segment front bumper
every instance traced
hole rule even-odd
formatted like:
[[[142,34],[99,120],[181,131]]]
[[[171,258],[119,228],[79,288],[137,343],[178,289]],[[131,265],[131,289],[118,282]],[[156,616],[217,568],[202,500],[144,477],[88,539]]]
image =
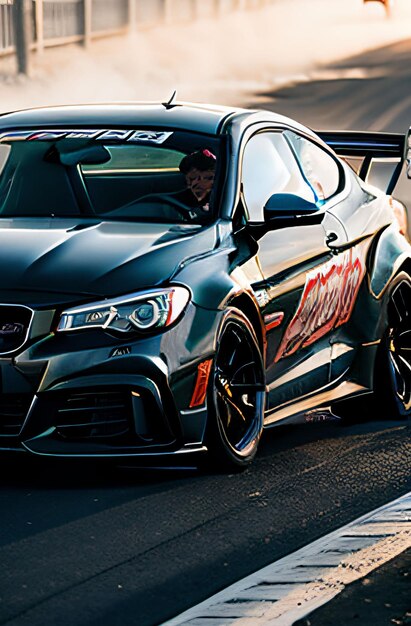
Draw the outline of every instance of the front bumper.
[[[170,457],[205,451],[203,440],[207,414],[206,405],[190,407],[195,385],[198,367],[205,357],[212,358],[214,336],[218,315],[190,304],[181,320],[175,326],[160,334],[128,341],[120,340],[100,330],[47,335],[36,341],[11,358],[0,358],[2,389],[0,397],[0,450],[22,450],[38,455],[66,457]]]

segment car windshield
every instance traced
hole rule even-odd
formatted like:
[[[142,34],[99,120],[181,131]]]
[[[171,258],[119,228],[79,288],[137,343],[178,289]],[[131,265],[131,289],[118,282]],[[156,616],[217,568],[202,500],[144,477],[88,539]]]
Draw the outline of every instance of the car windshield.
[[[107,220],[127,220],[151,222],[208,224],[214,220],[218,210],[217,202],[223,151],[220,138],[192,132],[152,129],[69,129],[65,130],[35,129],[0,133],[0,217],[68,217],[93,216]]]

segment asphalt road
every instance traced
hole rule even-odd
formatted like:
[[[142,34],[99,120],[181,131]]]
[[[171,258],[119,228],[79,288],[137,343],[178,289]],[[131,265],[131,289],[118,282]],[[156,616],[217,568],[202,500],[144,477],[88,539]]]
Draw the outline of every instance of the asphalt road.
[[[291,552],[355,518],[411,490],[411,443],[409,422],[364,421],[359,413],[351,424],[325,423],[267,431],[252,469],[237,475],[206,475],[191,469],[156,469],[112,468],[98,464],[15,461],[0,461],[0,565],[0,623],[12,626],[98,625],[144,626],[158,624],[238,579]],[[371,77],[362,80],[345,78],[298,85],[267,96],[266,106],[295,117],[316,128],[380,128],[403,131],[411,123],[409,44],[402,44],[340,64],[343,68],[363,66]]]
[[[342,129],[387,131],[392,132],[406,132],[411,124],[411,62],[411,38],[394,44],[370,50],[364,53],[347,58],[335,63],[318,67],[315,73],[316,79],[292,84],[272,92],[260,92],[255,100],[246,105],[272,110],[296,119],[312,128],[320,130]]]
[[[411,461],[410,423],[359,422],[344,426],[334,422],[271,430],[265,436],[254,466],[241,475],[203,475],[192,469],[156,470],[129,468],[111,468],[90,464],[36,463],[3,461],[0,466],[1,508],[0,562],[2,567],[0,590],[0,623],[16,626],[81,625],[140,626],[158,624],[233,582],[355,518],[405,493],[410,489]]]

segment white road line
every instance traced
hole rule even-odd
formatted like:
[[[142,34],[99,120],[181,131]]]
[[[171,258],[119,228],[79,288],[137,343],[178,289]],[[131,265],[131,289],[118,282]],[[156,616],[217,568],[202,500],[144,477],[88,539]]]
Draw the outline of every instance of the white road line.
[[[411,492],[404,496],[356,520],[234,584],[178,616],[166,622],[161,626],[290,626],[295,622],[331,599],[343,590],[346,585],[362,577],[411,547]]]

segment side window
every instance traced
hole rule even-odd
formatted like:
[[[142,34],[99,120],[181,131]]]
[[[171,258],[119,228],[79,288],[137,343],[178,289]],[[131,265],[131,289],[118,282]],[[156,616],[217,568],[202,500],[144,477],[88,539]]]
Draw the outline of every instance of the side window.
[[[263,132],[253,136],[245,146],[242,163],[242,187],[244,203],[247,209],[250,221],[260,222],[264,220],[264,207],[270,197],[275,193],[292,193],[300,196],[310,202],[315,202],[316,198],[311,187],[305,181],[293,154],[283,134],[279,132]]]
[[[326,200],[336,193],[340,186],[340,171],[337,163],[330,154],[312,142],[305,138],[292,132],[287,131],[286,135],[296,155],[302,170],[303,174],[312,188],[316,198],[316,202],[319,203]]]

